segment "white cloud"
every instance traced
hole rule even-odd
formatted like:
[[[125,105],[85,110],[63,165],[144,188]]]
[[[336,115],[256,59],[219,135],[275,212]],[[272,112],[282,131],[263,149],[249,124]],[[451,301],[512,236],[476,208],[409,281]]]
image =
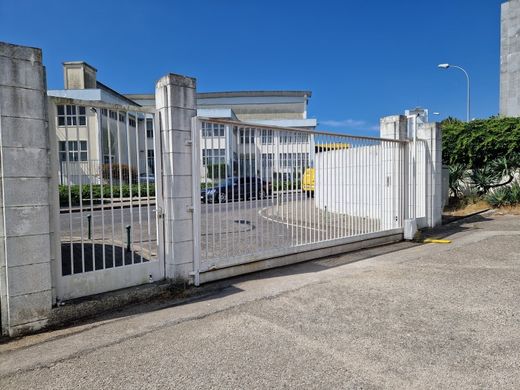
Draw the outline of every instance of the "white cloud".
[[[320,124],[331,127],[355,128],[366,126],[366,122],[362,120],[348,119],[345,119],[341,120],[328,120],[320,121]]]

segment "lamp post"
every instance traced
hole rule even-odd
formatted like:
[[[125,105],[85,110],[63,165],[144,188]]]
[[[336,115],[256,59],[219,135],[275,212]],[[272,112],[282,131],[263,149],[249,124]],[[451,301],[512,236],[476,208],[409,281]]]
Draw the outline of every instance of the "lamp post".
[[[467,117],[466,121],[469,122],[470,120],[470,79],[468,74],[466,70],[460,66],[443,63],[445,64],[440,64],[439,63],[438,68],[443,69],[447,69],[451,67],[454,68],[461,70],[465,74],[467,81],[467,110],[466,108],[467,113],[466,117]]]

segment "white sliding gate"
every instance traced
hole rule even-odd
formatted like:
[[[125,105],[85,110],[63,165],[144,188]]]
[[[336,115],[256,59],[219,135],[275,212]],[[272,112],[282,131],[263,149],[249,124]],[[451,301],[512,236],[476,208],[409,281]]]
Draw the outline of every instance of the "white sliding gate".
[[[161,186],[160,176],[155,174],[161,171],[160,140],[156,135],[155,112],[142,107],[111,105],[97,102],[58,98],[49,98],[50,123],[56,130],[52,153],[52,162],[59,191],[59,215],[55,215],[56,267],[56,295],[58,300],[66,300],[164,279],[164,263],[161,242],[163,223],[157,211],[162,209]]]
[[[261,260],[340,245],[372,238],[401,233],[405,209],[405,157],[407,142],[377,138],[361,137],[310,130],[244,124],[240,122],[199,118],[193,135],[201,138],[195,144],[200,151],[194,160],[194,198],[198,197],[200,187],[200,202],[195,202],[195,214],[199,222],[195,240],[201,244],[195,250],[195,274]]]

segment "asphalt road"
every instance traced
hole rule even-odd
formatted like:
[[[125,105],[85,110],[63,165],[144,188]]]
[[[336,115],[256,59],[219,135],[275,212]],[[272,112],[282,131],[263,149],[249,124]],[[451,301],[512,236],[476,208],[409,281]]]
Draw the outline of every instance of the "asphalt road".
[[[103,210],[91,210],[87,208],[82,212],[60,213],[63,260],[62,265],[68,272],[74,269],[81,273],[82,257],[87,259],[86,270],[103,269],[103,250],[109,266],[140,262],[141,258],[151,260],[157,256],[157,237],[155,204],[123,208],[107,208]],[[276,198],[212,204],[201,204],[201,243],[203,260],[210,260],[247,254],[295,244],[303,234],[305,229],[263,218],[259,211],[282,204],[287,208],[292,203],[304,200],[306,195],[295,193]],[[127,244],[127,226],[130,226],[132,256],[123,249]],[[71,247],[74,254],[71,260],[70,251]],[[89,217],[91,228],[89,237]],[[76,264],[71,267],[71,262]],[[82,251],[82,241],[84,246]]]
[[[438,233],[453,240],[449,245],[412,245],[403,243],[300,264],[233,279],[214,285],[218,292],[202,293],[201,299],[185,304],[170,302],[143,305],[65,330],[49,332],[0,345],[0,388],[5,389],[150,389],[165,388],[188,389],[255,389],[278,388],[329,389],[347,388],[372,389],[520,389],[520,307],[518,303],[520,280],[520,216],[479,217]]]

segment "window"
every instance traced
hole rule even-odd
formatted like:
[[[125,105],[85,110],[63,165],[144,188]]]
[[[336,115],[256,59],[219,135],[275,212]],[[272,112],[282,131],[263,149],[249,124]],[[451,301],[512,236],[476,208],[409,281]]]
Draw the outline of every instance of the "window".
[[[60,161],[67,161],[67,152],[68,154],[68,161],[88,161],[87,141],[67,141],[59,141],[59,151]]]
[[[221,164],[226,162],[226,156],[225,149],[203,149],[202,152],[202,162],[204,166],[217,164]]]
[[[153,149],[149,149],[148,151],[147,149],[147,161],[150,173],[154,173],[155,172],[154,167],[154,151]]]
[[[203,122],[202,123],[202,136],[205,137],[224,137],[225,135],[225,126],[222,124]]]
[[[86,126],[86,111],[84,106],[66,105],[57,105],[58,122],[58,126]]]
[[[109,110],[109,117],[114,120],[117,120],[118,116],[117,117],[117,113],[118,112],[114,111]]]
[[[284,144],[291,143],[305,143],[309,142],[308,139],[308,135],[307,133],[295,132],[283,132],[280,136],[280,142]]]
[[[146,118],[146,132],[147,138],[153,138],[153,132],[154,128],[153,127],[153,118]]]
[[[298,133],[297,136],[297,142],[302,143],[308,143],[309,141],[309,137],[307,133]]]
[[[269,169],[273,167],[273,159],[274,155],[271,153],[265,153],[263,154],[262,155],[262,168],[265,169]]]
[[[255,129],[253,128],[240,128],[240,143],[243,144],[254,144],[255,142]]]
[[[261,133],[261,143],[265,145],[266,144],[273,144],[273,130],[262,130]]]
[[[281,153],[280,156],[280,165],[285,168],[297,168],[299,169],[308,167],[309,159],[309,155],[306,153]]]

